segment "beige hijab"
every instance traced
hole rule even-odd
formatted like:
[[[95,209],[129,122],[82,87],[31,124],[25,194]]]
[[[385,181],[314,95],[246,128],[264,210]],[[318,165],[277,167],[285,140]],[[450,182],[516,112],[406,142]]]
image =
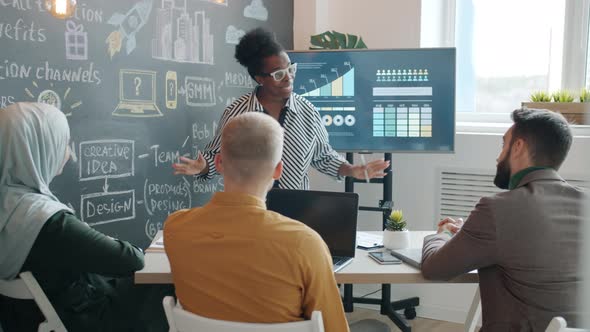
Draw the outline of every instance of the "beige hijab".
[[[72,210],[60,202],[49,189],[49,185],[63,165],[70,133],[66,118],[62,112],[53,106],[37,103],[17,103],[0,110],[0,279],[11,279],[17,276],[45,222],[59,210]]]

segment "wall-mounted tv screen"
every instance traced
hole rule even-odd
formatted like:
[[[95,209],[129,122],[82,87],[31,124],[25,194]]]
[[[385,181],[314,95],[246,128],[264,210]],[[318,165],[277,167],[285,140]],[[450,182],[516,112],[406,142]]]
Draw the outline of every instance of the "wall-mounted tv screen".
[[[288,51],[291,61],[298,64],[293,91],[303,96],[315,105],[328,132],[331,145],[337,151],[348,152],[453,152],[455,131],[455,75],[456,53],[454,48],[426,49],[354,50],[320,51]]]

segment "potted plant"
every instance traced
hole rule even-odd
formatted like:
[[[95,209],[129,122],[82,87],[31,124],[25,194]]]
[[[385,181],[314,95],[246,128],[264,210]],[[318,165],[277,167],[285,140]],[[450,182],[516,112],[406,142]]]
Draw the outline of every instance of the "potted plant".
[[[410,234],[406,226],[406,222],[403,217],[403,213],[402,210],[393,210],[388,217],[385,225],[385,229],[383,233],[383,245],[388,249],[399,249],[408,248],[410,244]]]
[[[590,90],[582,89],[580,93],[578,101],[576,101],[576,97],[571,91],[565,90],[560,90],[550,94],[544,91],[538,91],[531,94],[531,101],[522,103],[523,107],[538,109],[545,109],[561,113],[571,124],[590,124]]]

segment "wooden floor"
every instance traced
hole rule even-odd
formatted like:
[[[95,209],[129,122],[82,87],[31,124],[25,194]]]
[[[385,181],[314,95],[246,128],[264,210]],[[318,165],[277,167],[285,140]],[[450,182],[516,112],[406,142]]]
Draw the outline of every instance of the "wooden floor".
[[[412,327],[412,331],[420,332],[423,331],[450,332],[460,332],[464,331],[464,325],[462,324],[453,323],[416,317],[416,318],[410,321]],[[400,331],[388,317],[382,315],[376,310],[355,307],[354,312],[346,314],[349,324],[364,319],[377,319],[389,325],[392,332]]]

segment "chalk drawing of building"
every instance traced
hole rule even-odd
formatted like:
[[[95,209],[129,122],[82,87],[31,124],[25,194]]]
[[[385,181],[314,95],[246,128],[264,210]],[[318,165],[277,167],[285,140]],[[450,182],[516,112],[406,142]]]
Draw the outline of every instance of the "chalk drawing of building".
[[[210,28],[211,23],[204,11],[195,11],[192,15],[188,13],[186,0],[162,0],[162,4],[161,8],[156,9],[156,28],[154,36],[152,40],[152,57],[156,59],[178,62],[189,63],[214,64],[214,37],[211,33]]]

